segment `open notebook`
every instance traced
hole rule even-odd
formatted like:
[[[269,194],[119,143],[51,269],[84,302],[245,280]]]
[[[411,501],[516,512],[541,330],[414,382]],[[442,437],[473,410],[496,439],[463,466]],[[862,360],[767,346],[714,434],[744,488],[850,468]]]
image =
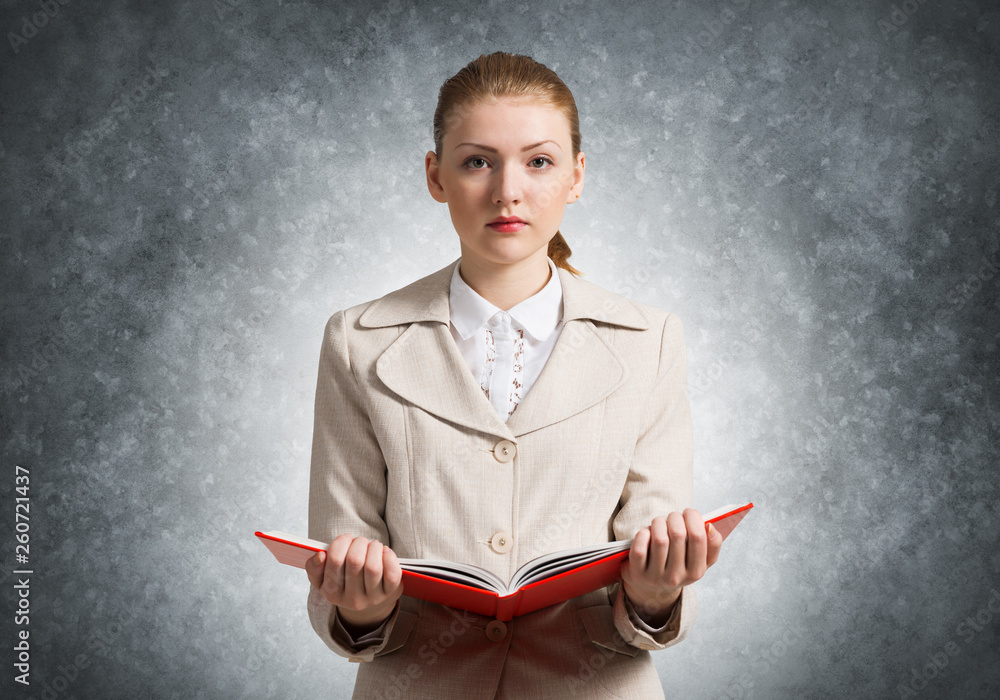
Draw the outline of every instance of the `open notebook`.
[[[519,568],[510,582],[506,583],[490,571],[477,566],[452,562],[399,558],[405,595],[496,618],[505,621],[572,598],[611,584],[620,578],[621,563],[628,555],[632,539],[558,551],[537,557]],[[328,543],[301,537],[278,531],[255,531],[256,535],[280,563],[301,568],[318,551],[327,551]],[[706,523],[711,523],[726,538],[753,506],[753,502],[740,505],[728,505],[702,515]]]

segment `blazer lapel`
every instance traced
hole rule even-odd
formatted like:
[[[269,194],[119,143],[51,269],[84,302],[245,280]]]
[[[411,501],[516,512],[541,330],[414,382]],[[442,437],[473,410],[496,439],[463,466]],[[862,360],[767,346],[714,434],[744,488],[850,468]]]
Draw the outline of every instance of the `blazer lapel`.
[[[389,348],[381,355],[376,364],[377,375],[391,390],[420,407],[448,421],[513,441],[514,435],[496,412],[469,370],[445,324],[416,322],[411,324]]]
[[[358,320],[361,325],[370,328],[409,324],[376,361],[376,374],[388,388],[406,400],[450,422],[512,441],[517,437],[565,419],[601,401],[624,383],[628,375],[627,367],[593,321],[635,329],[647,329],[650,324],[631,301],[558,268],[563,294],[563,328],[550,356],[534,384],[505,423],[501,419],[470,372],[450,333],[449,287],[452,273],[460,258],[436,272],[374,301]]]
[[[626,367],[617,354],[599,335],[593,323],[584,318],[566,322],[548,360],[534,383],[507,420],[506,425],[515,436],[520,436],[570,417],[594,405],[609,395],[625,381],[628,374]]]

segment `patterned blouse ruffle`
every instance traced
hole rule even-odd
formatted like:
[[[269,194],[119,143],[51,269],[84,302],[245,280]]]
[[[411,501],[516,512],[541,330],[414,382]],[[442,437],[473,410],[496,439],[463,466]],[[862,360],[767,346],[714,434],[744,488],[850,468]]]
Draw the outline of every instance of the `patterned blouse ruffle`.
[[[513,339],[514,344],[512,385],[509,397],[509,408],[506,415],[508,419],[522,400],[521,391],[523,384],[524,329],[516,329],[516,334]],[[486,329],[486,357],[480,381],[480,385],[485,394],[487,399],[490,399],[490,389],[493,372],[496,362],[496,346],[494,336],[491,330]]]

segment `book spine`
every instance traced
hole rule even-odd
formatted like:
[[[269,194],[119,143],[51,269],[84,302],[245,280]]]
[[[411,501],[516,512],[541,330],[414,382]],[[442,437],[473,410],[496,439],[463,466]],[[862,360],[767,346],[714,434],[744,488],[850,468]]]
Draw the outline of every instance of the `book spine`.
[[[498,598],[497,603],[495,616],[498,620],[506,622],[512,620],[517,613],[517,608],[522,598],[520,590],[513,594],[508,596]]]

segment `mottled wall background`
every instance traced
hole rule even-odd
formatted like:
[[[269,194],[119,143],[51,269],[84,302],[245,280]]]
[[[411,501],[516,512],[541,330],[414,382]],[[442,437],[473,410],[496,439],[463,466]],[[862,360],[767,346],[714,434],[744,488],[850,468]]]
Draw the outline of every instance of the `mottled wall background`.
[[[1000,690],[1000,565],[996,428],[998,423],[998,52],[1000,13],[992,2],[566,2],[382,4],[241,0],[162,2],[7,1],[1,2],[3,285],[2,443],[3,683],[17,698],[348,698],[357,667],[327,650],[308,625],[305,574],[277,564],[252,535],[257,528],[306,533],[312,405],[323,325],[332,312],[386,293],[443,266],[460,255],[447,210],[427,194],[423,169],[438,86],[469,60],[494,50],[527,53],[559,72],[578,99],[588,168],[586,189],[561,226],[587,280],[678,313],[685,325],[696,441],[696,507],[752,499],[757,505],[698,588],[702,610],[691,638],[654,656],[669,696],[695,698],[996,697]],[[15,464],[30,472],[30,690],[14,684],[15,606]]]

